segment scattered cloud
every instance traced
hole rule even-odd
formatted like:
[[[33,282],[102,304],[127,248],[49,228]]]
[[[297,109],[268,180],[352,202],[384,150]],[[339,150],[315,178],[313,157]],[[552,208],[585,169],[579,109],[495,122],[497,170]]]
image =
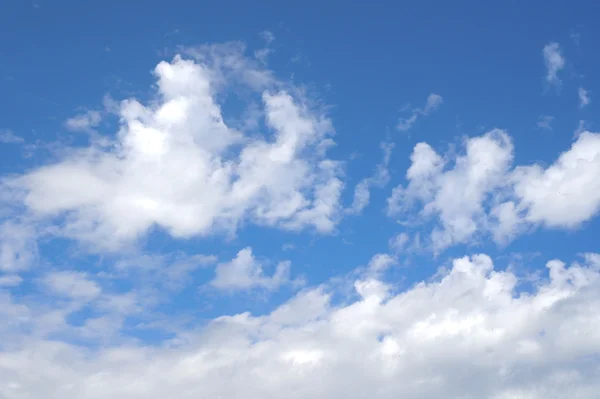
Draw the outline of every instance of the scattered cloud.
[[[437,109],[443,102],[442,96],[432,93],[428,97],[424,108],[416,108],[412,110],[412,113],[410,117],[400,119],[397,128],[402,131],[406,131],[410,129],[416,122],[420,116],[426,116]]]
[[[7,144],[22,144],[26,141],[23,138],[15,134],[10,130],[0,130],[0,143]]]
[[[395,236],[390,239],[388,244],[389,244],[390,249],[395,253],[399,253],[403,251],[407,246],[410,240],[410,237],[408,233],[402,232]]]
[[[89,110],[66,120],[65,125],[68,129],[72,131],[85,132],[90,132],[94,131],[99,125],[102,119],[101,113],[99,111]]]
[[[256,58],[261,61],[261,62],[266,64],[267,62],[268,56],[272,53],[272,49],[268,48],[261,48],[263,49],[256,50],[254,54],[255,58]]]
[[[325,108],[303,88],[279,79],[266,66],[274,34],[264,31],[265,48],[247,56],[241,42],[181,48],[180,55],[158,64],[153,72],[157,83],[148,101],[133,97],[120,102],[105,95],[102,109],[86,111],[64,122],[68,129],[104,138],[79,147],[63,147],[41,164],[0,179],[0,398],[124,399],[177,397],[270,398],[493,398],[595,397],[600,390],[598,355],[600,348],[600,253],[582,253],[568,264],[564,256],[541,255],[522,268],[482,253],[423,262],[398,280],[395,268],[410,254],[426,248],[436,255],[455,244],[475,244],[488,237],[502,244],[536,228],[574,229],[600,213],[600,136],[581,120],[571,147],[546,164],[518,162],[509,132],[496,128],[443,151],[424,141],[414,145],[404,182],[392,189],[385,211],[402,229],[367,255],[361,265],[348,264],[340,276],[325,275],[380,238],[372,231],[353,240],[347,254],[336,254],[335,246],[322,245],[324,252],[303,253],[315,242],[312,235],[290,243],[288,236],[273,241],[258,228],[317,234],[343,234],[333,241],[347,243],[341,221],[345,214],[359,214],[370,204],[371,189],[389,184],[392,143],[381,143],[382,159],[353,189],[350,208],[342,207],[344,164],[329,156],[335,130]],[[544,50],[549,84],[560,85],[558,74],[566,66],[557,43],[549,43]],[[443,97],[432,93],[422,108],[413,108],[397,129],[406,130],[441,106]],[[226,293],[268,293],[273,300],[257,308]],[[314,264],[313,285],[292,276],[292,264]],[[249,232],[253,242],[227,258],[220,255]],[[255,255],[253,247],[273,253],[299,248],[281,261]],[[107,115],[117,116],[118,126],[111,132],[101,132]],[[8,130],[0,135],[2,143],[24,143]],[[537,126],[552,130],[553,116],[541,116]],[[213,247],[213,235],[226,236],[228,245]],[[581,105],[589,104],[588,92],[580,88]],[[437,270],[433,276],[414,278],[426,270]],[[291,298],[284,297],[288,285],[294,290]]]
[[[373,256],[368,265],[368,270],[376,273],[383,272],[391,266],[398,262],[394,257],[389,254],[385,253],[380,253]]]
[[[281,250],[284,251],[290,251],[295,249],[296,248],[295,244],[291,243],[285,243],[287,244],[283,244]]]
[[[538,165],[512,167],[513,153],[512,141],[505,131],[493,130],[482,136],[468,139],[465,144],[466,153],[455,158],[441,157],[432,147],[425,143],[416,144],[411,158],[412,164],[406,174],[408,186],[396,186],[388,200],[388,215],[410,215],[415,203],[421,204],[418,218],[426,220],[434,216],[439,223],[430,234],[433,251],[439,251],[457,243],[464,243],[487,231],[492,233],[497,241],[502,242],[512,238],[526,227],[543,225],[554,228],[573,228],[594,216],[600,208],[600,184],[595,177],[600,173],[600,134],[583,131],[569,150],[561,154],[553,164],[545,168]]]
[[[271,32],[266,30],[264,31],[263,31],[259,34],[262,39],[264,40],[267,45],[271,44],[275,39],[275,35]]]
[[[591,101],[587,90],[581,87],[578,90],[579,104],[580,108],[582,108],[589,104]]]
[[[11,287],[19,285],[23,280],[20,276],[16,275],[3,275],[1,276],[0,277],[0,288],[3,287]]]
[[[552,123],[554,120],[554,116],[543,115],[539,117],[537,124],[538,127],[545,130],[552,130]]]
[[[90,280],[86,274],[81,272],[67,271],[51,272],[43,277],[42,284],[55,295],[68,297],[73,299],[86,300],[90,300],[96,297],[101,293],[101,289],[95,282]]]
[[[24,223],[19,223],[15,221],[7,220],[0,224],[0,270],[4,272],[16,272],[28,269],[37,259],[38,252],[37,235],[34,227]]]
[[[546,81],[551,85],[560,86],[561,81],[558,77],[558,73],[564,68],[565,64],[565,60],[561,53],[560,45],[556,42],[552,42],[544,46],[543,53],[545,65],[547,69]]]
[[[391,155],[394,145],[391,143],[382,143],[381,148],[383,152],[383,159],[377,166],[376,173],[372,176],[361,180],[356,186],[354,192],[354,196],[352,205],[344,211],[350,214],[356,215],[360,214],[369,203],[370,199],[370,188],[373,186],[380,188],[384,187],[389,181],[389,173],[388,168]]]
[[[576,46],[578,47],[580,46],[581,34],[580,32],[574,31],[575,32],[571,32],[570,37],[573,41]]]
[[[264,31],[259,34],[265,43],[265,47],[259,49],[254,52],[254,57],[264,64],[266,64],[268,60],[269,55],[275,52],[271,45],[275,39],[274,34],[269,31]]]
[[[254,256],[251,248],[247,247],[239,251],[235,258],[229,262],[217,265],[215,278],[209,283],[214,287],[219,289],[232,291],[239,290],[246,290],[254,288],[264,288],[270,290],[274,290],[284,284],[289,282],[290,267],[291,263],[288,261],[280,262],[277,267],[272,277],[264,276],[263,268],[260,262]]]

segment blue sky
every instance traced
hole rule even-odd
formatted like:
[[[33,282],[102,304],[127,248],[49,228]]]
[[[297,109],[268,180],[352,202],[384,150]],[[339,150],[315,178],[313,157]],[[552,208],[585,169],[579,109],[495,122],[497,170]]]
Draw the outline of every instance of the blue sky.
[[[93,3],[8,0],[1,15],[0,124],[0,307],[0,398],[28,398],[50,393],[63,398],[199,397],[235,398],[242,391],[249,397],[440,397],[492,398],[593,397],[598,388],[600,336],[594,306],[600,304],[599,287],[600,134],[594,117],[600,60],[596,50],[598,12],[593,2],[451,2],[316,3],[248,2]]]

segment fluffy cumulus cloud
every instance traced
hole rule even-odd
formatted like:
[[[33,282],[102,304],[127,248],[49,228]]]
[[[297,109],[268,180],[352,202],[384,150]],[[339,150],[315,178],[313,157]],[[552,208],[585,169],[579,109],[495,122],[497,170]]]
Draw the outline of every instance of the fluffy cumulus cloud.
[[[434,248],[438,250],[459,242],[464,242],[475,234],[485,215],[484,203],[495,189],[504,182],[504,177],[512,160],[512,144],[508,135],[502,130],[494,130],[482,136],[468,139],[465,144],[466,149],[465,154],[458,156],[448,168],[448,160],[443,158],[428,144],[420,143],[415,146],[411,159],[412,163],[406,174],[408,185],[395,187],[388,201],[388,211],[390,215],[402,214],[412,210],[415,204],[422,204],[420,215],[424,217],[435,216],[439,218],[440,226],[434,229],[431,235]]]
[[[547,167],[536,165],[513,166],[513,147],[511,137],[503,130],[493,130],[481,136],[466,139],[463,154],[440,156],[428,143],[420,143],[416,145],[411,156],[412,163],[406,174],[407,184],[396,186],[388,200],[388,214],[395,217],[414,218],[414,207],[418,206],[417,221],[434,218],[437,223],[430,236],[431,245],[436,252],[457,243],[465,243],[481,234],[491,233],[498,242],[505,242],[529,226],[543,225],[555,228],[570,228],[575,227],[595,216],[600,208],[600,183],[597,178],[600,173],[600,133],[582,132],[572,146]]]
[[[552,227],[573,227],[593,217],[600,208],[600,182],[597,177],[600,173],[600,133],[583,132],[569,150],[562,153],[555,162],[546,168],[537,165],[517,167],[511,175],[518,203],[516,209],[525,211],[524,217],[528,222],[543,223]]]
[[[600,255],[587,253],[580,261],[567,265],[558,259],[547,262],[548,277],[539,281],[533,290],[518,289],[520,281],[512,272],[496,268],[488,255],[456,258],[450,269],[434,281],[421,283],[400,292],[388,283],[372,278],[357,279],[354,283],[355,298],[341,304],[333,304],[331,287],[323,286],[304,291],[268,314],[259,317],[244,313],[216,318],[202,329],[182,335],[165,346],[143,347],[132,342],[113,347],[94,349],[32,337],[0,353],[0,396],[10,398],[60,397],[65,398],[161,398],[175,393],[182,398],[217,397],[280,398],[329,398],[333,397],[422,398],[456,397],[469,398],[527,398],[594,397],[600,388],[600,368],[596,355],[600,349],[600,326],[596,310],[600,304],[599,288]],[[16,320],[31,311],[28,307],[11,304],[9,297],[3,296],[2,317]]]
[[[343,186],[338,163],[325,155],[333,129],[329,119],[296,90],[274,80],[268,71],[259,68],[241,55],[239,46],[192,48],[193,60],[177,56],[170,62],[160,62],[153,71],[157,81],[157,97],[146,105],[133,98],[122,101],[118,110],[120,121],[118,133],[106,144],[70,149],[62,159],[5,183],[16,193],[20,193],[32,218],[53,220],[60,224],[60,234],[93,244],[97,248],[114,249],[135,241],[156,226],[176,237],[202,236],[216,232],[234,233],[239,225],[245,222],[291,230],[311,228],[326,234],[334,229],[338,217],[340,192]],[[225,120],[218,99],[232,81],[256,94],[262,122],[257,129],[249,131],[229,125]],[[87,129],[98,125],[97,113],[88,113],[67,122],[71,128]]]

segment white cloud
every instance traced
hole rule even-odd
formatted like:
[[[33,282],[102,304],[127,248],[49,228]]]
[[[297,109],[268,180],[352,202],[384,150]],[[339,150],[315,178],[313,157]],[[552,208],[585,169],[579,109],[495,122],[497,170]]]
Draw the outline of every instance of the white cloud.
[[[402,131],[409,130],[416,122],[420,116],[426,116],[437,109],[443,102],[443,97],[437,94],[433,93],[428,96],[428,97],[424,108],[416,108],[412,110],[412,113],[410,117],[400,119],[398,123],[397,128]]]
[[[409,215],[415,204],[421,204],[419,219],[435,217],[439,224],[431,233],[431,242],[435,252],[457,243],[467,243],[479,234],[491,232],[498,242],[504,242],[526,229],[540,225],[551,227],[573,228],[595,216],[600,208],[600,181],[596,178],[600,173],[600,133],[582,132],[572,147],[547,168],[537,165],[512,167],[513,152],[511,140],[504,131],[494,130],[482,136],[469,139],[465,143],[466,153],[453,159],[449,156],[442,158],[426,143],[417,143],[411,157],[412,164],[406,175],[409,184],[396,187],[388,200],[388,214],[393,215]],[[452,160],[454,165],[450,169],[446,167]]]
[[[55,295],[67,297],[78,300],[90,300],[98,296],[101,292],[101,290],[97,283],[89,279],[89,278],[85,273],[72,271],[58,271],[46,274],[42,280],[43,285]]]
[[[72,150],[55,164],[47,165],[11,181],[11,186],[25,191],[24,203],[35,217],[62,218],[61,234],[89,243],[99,249],[116,249],[134,241],[156,225],[176,237],[188,237],[223,232],[235,232],[239,223],[250,221],[257,224],[297,230],[312,227],[323,233],[332,232],[340,214],[339,198],[342,187],[339,164],[324,155],[333,130],[329,120],[292,87],[283,90],[284,85],[239,53],[239,46],[228,45],[224,47],[209,46],[187,50],[200,61],[187,60],[177,56],[171,63],[161,62],[154,71],[158,81],[157,100],[146,106],[134,99],[123,101],[119,110],[121,125],[117,136],[110,146],[91,144],[88,148]],[[229,83],[260,91],[268,133],[247,135],[228,126],[223,119],[221,107],[216,101],[217,93],[227,89]]]
[[[552,130],[552,122],[554,121],[554,117],[552,116],[543,115],[539,117],[537,124],[538,127],[542,129],[548,130]]]
[[[10,130],[0,130],[0,143],[7,144],[21,144],[25,142],[25,141],[22,137],[18,136],[13,132]]]
[[[544,46],[543,53],[545,65],[547,69],[546,81],[550,84],[556,85],[560,85],[561,81],[558,77],[558,72],[564,68],[565,64],[565,60],[561,53],[560,46],[557,42],[553,42]]]
[[[485,211],[482,205],[492,191],[502,184],[507,170],[513,157],[511,140],[505,132],[500,130],[493,130],[480,137],[471,138],[466,141],[466,153],[457,157],[453,169],[444,170],[445,162],[426,142],[417,144],[411,157],[412,163],[406,174],[409,184],[405,187],[397,186],[388,200],[388,214],[393,215],[409,210],[416,201],[423,204],[421,216],[435,216],[439,218],[440,226],[433,231],[431,237],[434,250],[438,251],[456,243],[461,243],[472,238],[485,217]]]
[[[80,114],[66,120],[65,125],[68,129],[73,131],[90,132],[94,131],[95,128],[98,127],[102,119],[101,112],[93,110],[89,110],[84,113]]]
[[[600,147],[600,134],[587,132],[583,132],[569,150],[561,154],[553,164],[546,168],[536,165],[516,168],[512,176],[515,193],[520,202],[520,207],[526,209],[526,220],[535,223],[541,223],[551,227],[574,227],[596,215],[600,207]]]
[[[20,276],[16,275],[4,275],[0,276],[0,287],[7,287],[18,286],[23,280]]]
[[[273,290],[290,281],[289,279],[290,265],[289,261],[280,262],[277,266],[273,276],[269,277],[265,276],[262,265],[254,256],[250,246],[239,251],[235,258],[231,261],[217,265],[215,278],[209,283],[216,288],[226,290],[245,290],[258,287]]]
[[[254,56],[263,63],[267,64],[268,56],[272,53],[272,49],[268,48],[264,48],[257,50],[254,52]]]
[[[99,251],[120,249],[159,227],[176,239],[226,232],[233,235],[244,223],[293,230],[314,229],[322,233],[334,232],[341,216],[340,193],[343,188],[341,164],[327,157],[333,131],[330,120],[297,88],[278,80],[253,58],[242,57],[240,44],[186,49],[196,60],[177,57],[156,67],[158,93],[145,105],[132,98],[118,104],[107,96],[106,109],[119,115],[120,127],[115,136],[107,135],[108,146],[97,143],[61,152],[58,160],[17,177],[0,180],[0,398],[14,399],[48,397],[81,399],[182,398],[349,398],[507,398],[596,397],[600,389],[600,318],[600,254],[584,254],[569,266],[557,258],[546,263],[548,274],[532,279],[495,263],[485,254],[456,258],[432,277],[408,287],[406,280],[383,279],[404,253],[420,247],[421,233],[409,231],[415,220],[405,223],[406,230],[388,241],[389,252],[375,253],[368,264],[318,286],[310,287],[265,313],[230,313],[210,319],[200,303],[187,303],[200,286],[195,270],[216,264],[211,294],[256,289],[273,291],[290,281],[290,261],[274,263],[256,257],[248,245],[230,261],[219,263],[214,255],[160,254],[134,251],[84,259],[64,259],[68,252],[50,252],[63,265],[73,262],[78,271],[52,269],[25,281],[17,274],[39,261],[37,238],[57,234],[82,241]],[[468,243],[481,234],[492,234],[497,241],[509,240],[522,231],[539,226],[574,228],[600,211],[600,134],[581,131],[572,147],[549,166],[531,165],[513,167],[513,144],[507,133],[497,128],[481,136],[464,140],[465,151],[440,154],[428,143],[418,143],[413,150],[405,184],[394,188],[388,203],[388,214],[415,217],[410,211],[419,205],[416,222],[435,220],[430,242],[436,252],[456,243]],[[357,184],[351,212],[360,212],[369,202],[370,187],[386,185],[391,145],[383,145],[384,156],[374,175]],[[239,115],[228,115],[220,100],[240,91],[242,101],[253,96]],[[432,94],[423,108],[415,110],[407,125],[438,108],[442,97]],[[315,262],[327,271],[334,252]],[[256,123],[234,123],[247,117]],[[44,288],[37,293],[29,280]],[[198,241],[183,245],[194,248]]]
[[[381,147],[383,151],[383,159],[378,165],[374,175],[360,181],[356,186],[354,192],[353,202],[350,207],[346,209],[346,213],[356,215],[360,214],[369,203],[370,199],[370,188],[373,186],[380,188],[384,187],[389,181],[389,173],[388,168],[392,150],[394,146],[392,143],[382,143]]]
[[[254,54],[255,58],[264,64],[266,64],[268,60],[269,55],[273,53],[274,51],[271,45],[275,38],[274,34],[269,31],[265,30],[259,34],[265,43],[265,47],[255,50]]]
[[[427,115],[431,112],[436,110],[442,103],[443,99],[440,95],[436,94],[430,94],[427,99],[426,105],[423,111],[423,115]]]
[[[380,253],[373,256],[369,263],[368,267],[369,271],[376,272],[376,273],[385,271],[387,269],[391,266],[398,262],[396,259],[390,255],[385,253]]]
[[[10,398],[60,397],[66,399],[123,398],[163,398],[175,392],[182,398],[203,397],[237,398],[242,391],[245,398],[318,398],[428,398],[451,397],[478,398],[525,398],[571,397],[594,398],[600,388],[598,376],[600,368],[596,355],[600,349],[600,330],[596,310],[600,305],[600,255],[587,254],[583,261],[567,266],[559,260],[548,261],[549,276],[530,292],[518,292],[519,280],[512,272],[496,269],[488,255],[478,255],[455,259],[450,270],[434,281],[420,283],[403,292],[393,293],[390,283],[371,278],[356,281],[354,285],[358,298],[343,305],[334,305],[325,286],[305,291],[265,316],[253,316],[247,313],[216,318],[201,330],[188,332],[168,345],[142,346],[134,342],[91,350],[83,346],[39,338],[31,338],[0,352],[0,396]],[[6,321],[26,317],[28,310],[4,297],[0,315]]]
[[[7,272],[15,272],[27,269],[35,262],[38,256],[38,250],[36,233],[33,227],[25,224],[20,224],[13,221],[6,221],[0,225],[0,270]]]
[[[589,104],[591,101],[587,90],[581,87],[578,90],[579,104],[581,109],[582,108]]]
[[[404,232],[403,232],[391,238],[388,243],[390,248],[393,252],[398,253],[404,250],[408,244],[410,239],[410,235]]]

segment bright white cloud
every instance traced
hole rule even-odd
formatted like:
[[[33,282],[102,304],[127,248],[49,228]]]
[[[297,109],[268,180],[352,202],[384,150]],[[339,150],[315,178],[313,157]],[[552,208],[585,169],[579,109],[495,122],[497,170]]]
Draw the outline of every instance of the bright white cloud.
[[[466,153],[453,159],[443,158],[426,143],[417,143],[411,157],[412,164],[406,175],[409,185],[396,187],[388,200],[388,214],[393,215],[409,215],[415,204],[421,204],[419,218],[435,217],[439,224],[431,233],[431,243],[434,250],[438,251],[457,243],[466,243],[480,233],[491,232],[499,243],[508,240],[524,229],[532,226],[543,225],[554,227],[572,228],[596,215],[600,207],[600,182],[597,178],[600,173],[600,133],[582,132],[572,147],[547,168],[537,165],[512,167],[513,151],[512,143],[506,132],[495,130],[482,136],[469,139],[465,142]]]
[[[435,281],[418,284],[406,291],[394,294],[390,283],[373,279],[357,280],[354,285],[359,298],[343,305],[333,305],[325,286],[305,291],[266,316],[255,316],[245,313],[217,318],[200,331],[188,332],[167,346],[143,347],[133,342],[92,351],[84,347],[37,338],[0,352],[0,396],[10,398],[56,397],[85,399],[116,398],[162,398],[176,392],[181,398],[206,397],[236,398],[242,393],[247,398],[285,397],[294,398],[363,398],[367,395],[379,398],[437,398],[441,397],[500,398],[594,397],[600,388],[598,376],[600,368],[596,355],[600,349],[600,326],[596,313],[600,303],[600,255],[587,254],[583,261],[567,266],[559,260],[548,261],[549,278],[539,282],[531,293],[517,291],[520,281],[512,272],[496,269],[488,255],[478,255],[455,259],[450,270]],[[5,299],[0,312],[5,321],[25,316],[29,310]]]
[[[587,90],[581,87],[578,90],[579,104],[581,109],[582,108],[589,104],[591,101],[589,94]]]
[[[562,153],[554,163],[546,168],[536,165],[516,168],[512,175],[515,193],[520,202],[520,208],[525,209],[527,222],[542,223],[551,227],[574,227],[596,215],[600,207],[600,147],[600,134],[587,132],[583,132],[569,150]]]
[[[119,110],[121,126],[111,146],[91,145],[87,148],[73,150],[55,164],[44,166],[10,182],[13,188],[25,193],[24,202],[35,217],[58,218],[64,221],[59,231],[64,235],[92,244],[97,248],[115,249],[142,236],[154,226],[161,227],[177,238],[235,231],[239,223],[248,220],[258,224],[296,230],[312,227],[325,234],[335,229],[340,209],[339,198],[343,186],[338,163],[324,156],[333,130],[329,120],[317,110],[309,108],[307,100],[274,80],[268,71],[262,70],[238,52],[242,50],[233,44],[223,48],[213,46],[187,50],[200,61],[184,59],[178,56],[171,62],[161,62],[154,71],[158,87],[157,100],[146,106],[134,99],[123,101]],[[227,84],[244,84],[254,90],[260,89],[265,123],[269,129],[261,134],[247,134],[225,124],[220,106],[216,101],[217,92],[227,90]]]
[[[471,238],[476,233],[478,226],[484,222],[485,214],[483,203],[493,191],[504,182],[504,178],[513,156],[511,140],[505,132],[500,130],[494,130],[482,136],[469,139],[465,142],[466,153],[457,157],[452,169],[444,170],[446,162],[426,143],[418,143],[411,156],[412,164],[406,175],[409,182],[406,187],[397,186],[388,200],[388,214],[393,215],[405,212],[418,202],[423,204],[421,216],[438,216],[441,225],[433,231],[431,237],[434,250],[438,251],[456,243],[461,243]]]
[[[433,93],[428,96],[428,97],[424,108],[416,108],[412,110],[412,115],[406,118],[401,118],[398,123],[397,128],[402,131],[406,131],[410,129],[416,122],[420,116],[428,116],[432,112],[436,110],[443,102],[443,97],[437,94]]]
[[[561,53],[560,45],[556,42],[552,42],[544,46],[543,53],[544,60],[547,71],[546,80],[549,84],[556,85],[560,85],[561,81],[558,77],[558,72],[564,68],[565,64],[565,60]]]
[[[254,256],[251,248],[247,247],[239,251],[235,258],[229,262],[218,264],[216,268],[215,277],[210,284],[215,288],[232,291],[237,290],[245,290],[255,288],[265,288],[271,290],[276,289],[282,285],[289,282],[290,266],[290,261],[279,262],[274,273],[271,277],[265,276],[262,265]]]

